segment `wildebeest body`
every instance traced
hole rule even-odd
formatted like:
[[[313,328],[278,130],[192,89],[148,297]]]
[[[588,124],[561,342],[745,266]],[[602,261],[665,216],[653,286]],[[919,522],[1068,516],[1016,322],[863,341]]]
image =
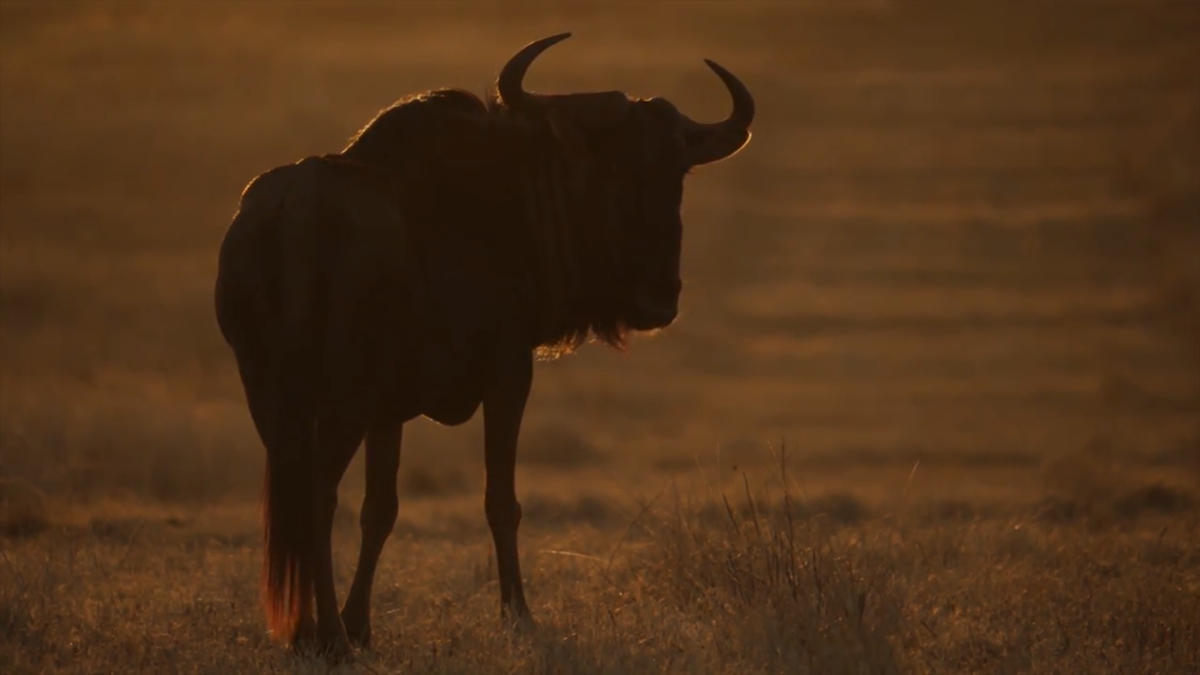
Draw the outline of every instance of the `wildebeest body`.
[[[380,114],[342,152],[278,167],[251,181],[222,243],[215,292],[218,323],[236,358],[250,411],[267,453],[264,492],[265,559],[264,582],[270,627],[297,645],[314,638],[319,648],[345,654],[351,640],[370,643],[369,604],[377,561],[397,516],[396,474],[404,422],[422,415],[446,425],[463,424],[483,408],[486,478],[485,511],[495,544],[502,607],[522,620],[530,618],[521,583],[516,537],[521,515],[514,482],[517,441],[532,380],[533,356],[566,354],[591,336],[619,348],[630,331],[665,328],[678,312],[682,184],[688,168],[728,158],[748,142],[754,103],[741,81],[709,61],[734,98],[734,112],[718,124],[694,123],[663,99],[633,100],[618,92],[547,96],[525,93],[520,82],[532,58],[566,34],[531,43],[504,66],[494,98],[485,100],[457,90],[441,90],[405,100]],[[333,578],[330,537],[340,478],[365,437],[367,486],[360,518],[363,532],[358,569],[339,617]]]
[[[248,187],[238,215],[229,229],[226,247],[246,256],[222,255],[220,283],[231,290],[220,297],[238,303],[234,308],[219,304],[220,326],[235,349],[247,350],[246,360],[267,360],[251,350],[266,352],[282,337],[282,306],[303,307],[302,324],[321,338],[310,345],[315,386],[332,402],[344,407],[355,398],[379,401],[380,415],[402,423],[422,414],[447,426],[463,423],[472,417],[481,401],[480,373],[498,336],[514,318],[515,294],[507,270],[486,254],[485,243],[454,227],[454,219],[440,220],[444,227],[414,228],[380,178],[376,169],[315,157],[265,173]],[[288,255],[300,257],[312,253],[311,264],[292,263],[312,277],[288,283],[282,280],[278,259]],[[320,216],[290,217],[296,208],[308,208]],[[327,363],[338,363],[338,368],[321,369]],[[353,189],[357,202],[345,197]],[[300,240],[312,242],[301,250]]]

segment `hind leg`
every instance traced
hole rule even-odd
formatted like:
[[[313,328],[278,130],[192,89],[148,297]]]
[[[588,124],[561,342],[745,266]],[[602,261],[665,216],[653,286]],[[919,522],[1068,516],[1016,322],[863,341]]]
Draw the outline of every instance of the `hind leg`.
[[[342,617],[350,640],[362,647],[368,647],[371,641],[370,602],[377,565],[385,544],[393,529],[398,513],[397,476],[400,458],[403,425],[382,425],[368,433],[366,441],[366,491],[360,516],[362,538],[358,564],[353,582],[342,611]]]
[[[332,537],[333,521],[338,501],[337,487],[364,434],[364,425],[356,424],[352,416],[319,421],[317,430],[318,444],[318,473],[313,496],[316,509],[314,525],[313,550],[314,572],[313,576],[316,617],[314,638],[316,651],[337,660],[351,654],[351,646],[338,609],[332,555]]]

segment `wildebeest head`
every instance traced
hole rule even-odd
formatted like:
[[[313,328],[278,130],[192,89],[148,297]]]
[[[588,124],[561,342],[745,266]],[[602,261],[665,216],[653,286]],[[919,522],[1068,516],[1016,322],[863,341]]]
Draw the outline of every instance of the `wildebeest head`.
[[[717,162],[732,156],[748,143],[756,106],[749,91],[739,79],[712,60],[705,61],[724,83],[733,100],[733,112],[719,123],[699,123],[682,114],[667,98],[634,99],[619,91],[564,94],[538,94],[525,91],[522,83],[527,69],[540,53],[571,35],[564,33],[530,43],[510,59],[499,75],[497,86],[499,103],[512,114],[545,121],[574,166],[580,167],[587,205],[610,231],[614,273],[610,278],[607,324],[594,326],[601,338],[610,343],[621,343],[625,330],[652,330],[668,327],[676,318],[681,289],[680,260],[682,240],[681,206],[684,178],[692,167]]]

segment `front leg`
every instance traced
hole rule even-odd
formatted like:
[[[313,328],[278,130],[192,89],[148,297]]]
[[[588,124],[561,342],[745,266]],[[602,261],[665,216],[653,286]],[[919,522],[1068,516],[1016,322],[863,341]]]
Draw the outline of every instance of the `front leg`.
[[[518,553],[517,533],[521,517],[521,508],[515,493],[515,467],[519,431],[532,382],[533,358],[529,350],[500,354],[483,397],[485,459],[486,473],[485,513],[495,546],[503,615],[528,621],[530,614],[523,592]]]

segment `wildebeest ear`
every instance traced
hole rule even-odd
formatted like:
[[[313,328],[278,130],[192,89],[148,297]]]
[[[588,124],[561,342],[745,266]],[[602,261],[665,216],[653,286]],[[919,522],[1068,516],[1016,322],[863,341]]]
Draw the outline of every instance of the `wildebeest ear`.
[[[590,164],[591,158],[587,145],[586,135],[573,119],[571,115],[552,109],[547,112],[546,117],[553,133],[564,153],[573,164],[585,166]]]

